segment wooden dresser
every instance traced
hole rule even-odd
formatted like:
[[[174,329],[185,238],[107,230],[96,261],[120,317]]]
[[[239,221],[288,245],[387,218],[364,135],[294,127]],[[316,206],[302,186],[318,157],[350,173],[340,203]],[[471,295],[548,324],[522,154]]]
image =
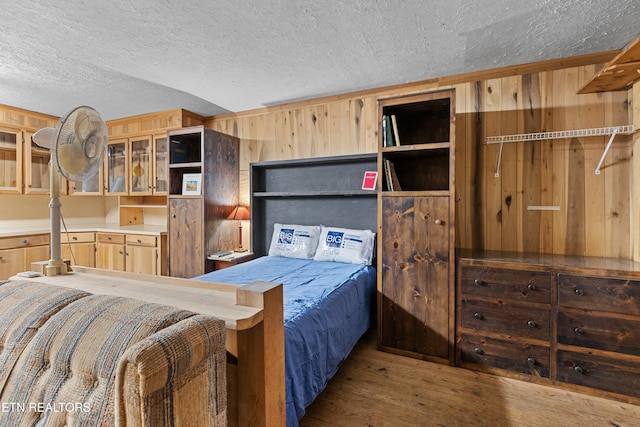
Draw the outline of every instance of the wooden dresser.
[[[547,384],[558,385],[587,392],[619,398],[637,403],[640,396],[640,263],[629,260],[553,255],[460,250],[457,257],[456,365],[464,367]]]

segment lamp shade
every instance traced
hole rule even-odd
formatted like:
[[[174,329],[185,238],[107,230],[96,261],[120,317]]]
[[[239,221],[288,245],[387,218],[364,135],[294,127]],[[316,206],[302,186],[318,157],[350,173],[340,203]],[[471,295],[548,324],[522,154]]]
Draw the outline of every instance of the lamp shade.
[[[250,213],[248,207],[242,206],[238,206],[234,208],[234,209],[231,213],[227,218],[227,219],[236,220],[249,220],[250,218]]]

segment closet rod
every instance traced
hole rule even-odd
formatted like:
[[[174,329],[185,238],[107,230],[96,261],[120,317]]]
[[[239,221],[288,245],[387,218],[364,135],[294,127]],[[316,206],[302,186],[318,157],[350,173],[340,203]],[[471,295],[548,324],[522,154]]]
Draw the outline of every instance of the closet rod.
[[[595,171],[595,174],[600,174],[600,169],[616,134],[630,134],[634,132],[634,127],[631,125],[595,128],[572,130],[556,131],[522,134],[487,137],[486,144],[500,144],[499,152],[495,172],[495,177],[500,177],[499,173],[501,161],[503,144],[510,142],[518,142],[533,141],[582,137],[611,136]]]

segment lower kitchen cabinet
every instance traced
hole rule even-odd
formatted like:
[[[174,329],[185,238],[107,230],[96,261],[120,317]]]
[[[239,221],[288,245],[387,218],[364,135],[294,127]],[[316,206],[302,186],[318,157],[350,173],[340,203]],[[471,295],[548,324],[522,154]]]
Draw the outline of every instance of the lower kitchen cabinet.
[[[31,262],[50,260],[49,234],[37,234],[35,235],[29,235],[0,238],[0,279],[7,279],[19,272],[31,270]]]
[[[125,271],[125,234],[117,233],[96,233],[96,267],[99,268],[122,271]]]
[[[61,258],[70,260],[71,265],[76,265],[90,267],[96,267],[96,249],[95,232],[71,232],[69,233],[62,233],[61,238]]]
[[[166,236],[162,235],[158,236],[128,233],[104,233],[98,232],[96,236],[96,267],[101,268],[146,274],[166,275]]]

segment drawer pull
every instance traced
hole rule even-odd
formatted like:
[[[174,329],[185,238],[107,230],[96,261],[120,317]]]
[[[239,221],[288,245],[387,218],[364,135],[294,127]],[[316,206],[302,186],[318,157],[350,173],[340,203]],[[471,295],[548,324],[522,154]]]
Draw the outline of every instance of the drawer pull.
[[[574,371],[579,374],[583,374],[584,372],[583,368],[581,366],[577,365],[574,367]]]
[[[443,223],[443,221],[439,219],[436,219],[435,222],[436,225],[442,225]]]
[[[527,362],[530,366],[534,366],[536,363],[536,362],[535,358],[531,357],[529,357],[527,358]]]
[[[111,241],[112,239],[113,238],[109,236],[108,235],[107,240]]]
[[[484,282],[479,279],[475,279],[474,282],[475,285],[480,286],[484,285]]]
[[[528,327],[533,328],[537,327],[536,326],[536,324],[533,320],[529,320],[527,323]]]
[[[474,353],[478,354],[479,355],[483,355],[484,353],[482,349],[476,347],[475,349],[474,347]]]
[[[28,239],[27,241],[26,239],[22,241],[23,244],[27,244],[28,243]]]
[[[0,261],[4,260],[3,259],[2,255],[1,257],[0,255]]]
[[[584,331],[579,327],[575,327],[574,330],[575,333],[579,335],[583,335],[584,333]]]
[[[137,239],[137,243],[141,244],[142,243],[141,239]]]
[[[527,288],[530,290],[532,290],[532,291],[537,289],[535,285],[533,284],[528,284]]]
[[[475,319],[479,320],[483,320],[483,315],[481,313],[477,312],[475,312],[473,316],[474,316]]]
[[[584,294],[583,290],[579,289],[577,289],[574,291],[576,295],[581,296]]]
[[[78,237],[77,236],[73,236],[72,239],[72,240],[77,241],[78,239]]]

